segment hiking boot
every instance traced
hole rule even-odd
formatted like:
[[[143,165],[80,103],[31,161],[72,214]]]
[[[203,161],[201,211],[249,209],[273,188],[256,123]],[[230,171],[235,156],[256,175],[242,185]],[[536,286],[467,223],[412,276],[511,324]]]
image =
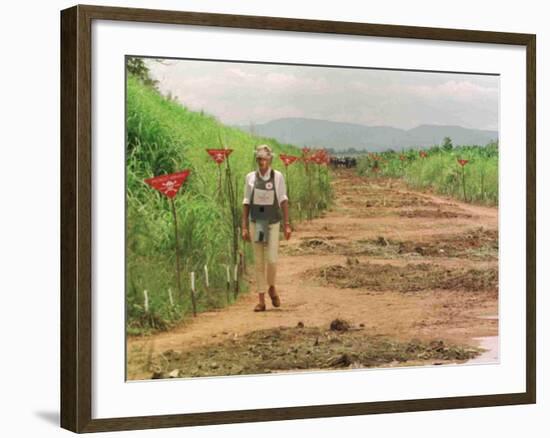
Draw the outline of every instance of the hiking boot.
[[[269,295],[271,299],[272,305],[275,307],[279,307],[280,305],[280,299],[275,290],[275,288],[274,286],[270,286],[268,292]]]

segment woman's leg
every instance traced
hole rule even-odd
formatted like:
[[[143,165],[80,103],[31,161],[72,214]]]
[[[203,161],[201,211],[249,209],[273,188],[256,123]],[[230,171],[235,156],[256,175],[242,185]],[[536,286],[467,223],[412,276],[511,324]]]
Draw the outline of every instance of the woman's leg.
[[[280,222],[270,225],[269,234],[269,238],[267,250],[267,282],[269,286],[269,293],[272,299],[273,304],[277,307],[280,305],[280,301],[275,290],[275,282],[276,278],[278,254]]]
[[[259,311],[262,306],[265,308],[265,298],[266,284],[265,280],[266,276],[265,269],[265,243],[259,243],[254,241],[255,231],[255,222],[250,222],[251,237],[254,250],[254,264],[256,283],[256,287],[259,299],[260,308],[257,308]]]
[[[267,282],[269,286],[274,286],[275,282],[277,267],[278,254],[279,240],[279,236],[280,222],[269,225],[269,238],[267,246]]]

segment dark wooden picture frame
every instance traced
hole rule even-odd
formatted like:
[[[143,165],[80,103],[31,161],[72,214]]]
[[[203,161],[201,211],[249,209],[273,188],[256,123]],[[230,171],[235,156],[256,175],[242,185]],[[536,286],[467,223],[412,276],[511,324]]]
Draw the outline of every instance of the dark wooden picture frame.
[[[297,419],[492,406],[536,403],[536,282],[535,277],[536,157],[535,152],[536,78],[535,74],[536,36],[527,34],[311,20],[269,17],[104,7],[78,5],[61,12],[61,371],[61,426],[76,433],[88,432]],[[527,166],[526,219],[526,392],[519,393],[325,405],[168,415],[92,419],[92,267],[92,188],[91,123],[92,112],[91,70],[92,20],[107,20],[274,30],[449,41],[518,45],[526,47],[526,162]]]

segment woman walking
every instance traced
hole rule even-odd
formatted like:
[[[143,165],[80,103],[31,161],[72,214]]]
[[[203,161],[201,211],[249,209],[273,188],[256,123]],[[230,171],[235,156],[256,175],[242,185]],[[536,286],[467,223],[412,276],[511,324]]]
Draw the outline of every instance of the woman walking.
[[[280,300],[275,287],[278,254],[280,223],[283,218],[285,239],[290,239],[291,231],[288,209],[288,199],[286,191],[286,184],[282,173],[271,168],[273,156],[271,148],[267,145],[261,145],[256,148],[255,156],[258,169],[246,175],[243,204],[242,225],[242,238],[246,241],[252,241],[254,249],[254,260],[256,281],[259,303],[255,306],[254,311],[266,311],[265,296],[266,285],[273,307],[280,307]]]

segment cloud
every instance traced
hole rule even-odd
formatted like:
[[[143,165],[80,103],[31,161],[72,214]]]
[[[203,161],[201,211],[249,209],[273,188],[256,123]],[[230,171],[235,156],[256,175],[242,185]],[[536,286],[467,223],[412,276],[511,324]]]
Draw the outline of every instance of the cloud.
[[[177,96],[181,103],[193,110],[203,109],[219,118],[222,122],[230,124],[262,123],[282,117],[307,117],[372,125],[381,125],[409,128],[422,124],[450,124],[483,129],[498,129],[499,78],[495,76],[466,74],[357,69],[226,62],[181,60],[163,64],[149,62],[152,74],[160,82],[160,91]]]
[[[236,67],[231,67],[227,69],[228,74],[231,74],[235,76],[240,79],[244,79],[249,80],[253,79],[257,76],[254,73],[248,72]]]
[[[434,86],[423,85],[411,86],[407,86],[405,90],[413,95],[433,99],[451,99],[459,101],[466,102],[478,99],[493,98],[498,98],[498,88],[484,86],[474,83],[470,80],[449,80]]]

